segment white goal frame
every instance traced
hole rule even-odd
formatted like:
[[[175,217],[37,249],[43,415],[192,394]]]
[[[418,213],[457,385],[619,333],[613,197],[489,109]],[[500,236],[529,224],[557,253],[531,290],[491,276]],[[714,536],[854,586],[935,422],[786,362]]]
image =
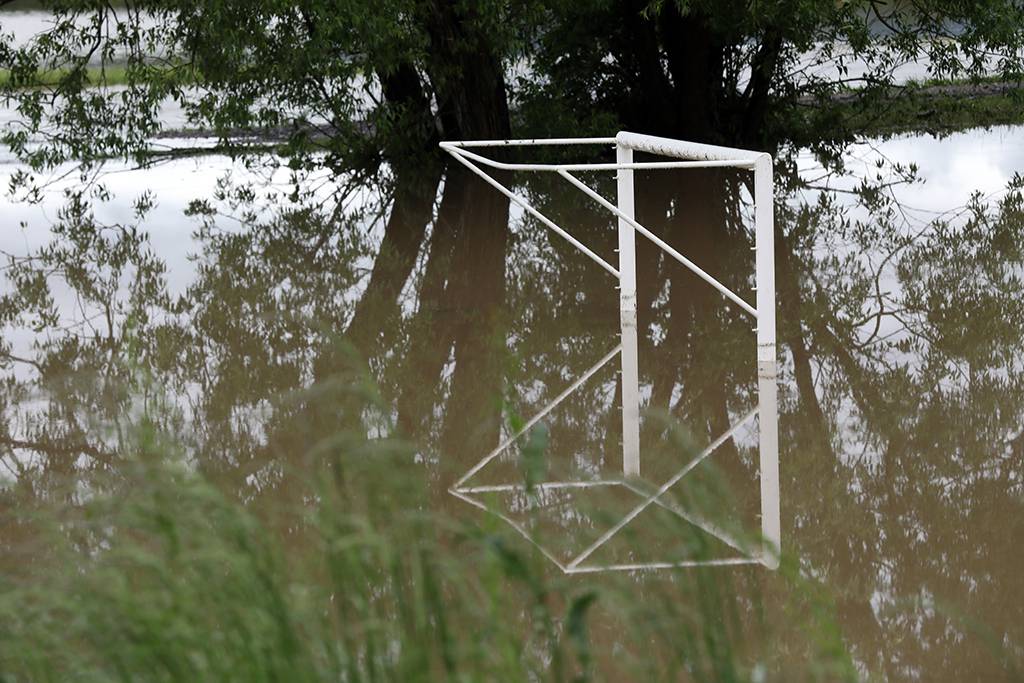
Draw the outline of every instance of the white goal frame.
[[[449,493],[504,520],[538,548],[566,574],[615,570],[624,571],[710,565],[762,564],[772,569],[778,568],[781,539],[779,480],[774,240],[774,194],[772,157],[766,153],[690,142],[620,131],[615,137],[508,140],[446,141],[439,144],[442,149],[615,277],[619,288],[621,343],[453,484]],[[637,324],[635,234],[640,233],[756,320],[758,406],[730,427],[650,495],[635,483],[640,473],[639,425],[640,421]],[[622,485],[644,499],[584,551],[566,563],[542,546],[519,523],[476,498],[479,493],[521,491],[526,486],[516,483],[472,487],[466,483],[618,354],[621,362],[623,438],[623,475],[620,479],[540,483],[534,488],[551,490]],[[756,302],[753,306],[635,220],[634,170],[709,168],[739,168],[753,173]],[[738,542],[715,525],[662,499],[666,492],[756,416],[758,420],[761,517],[761,542],[755,549]],[[716,537],[741,553],[737,558],[625,564],[585,564],[588,558],[653,503],[661,506]],[[509,171],[555,172],[618,218],[618,268],[614,267],[529,203],[483,170],[480,166]],[[616,163],[504,163],[471,151],[479,148],[543,146],[614,145],[616,152]],[[573,171],[617,171],[617,201],[613,204],[576,177]],[[675,158],[671,161],[633,162],[634,151]]]

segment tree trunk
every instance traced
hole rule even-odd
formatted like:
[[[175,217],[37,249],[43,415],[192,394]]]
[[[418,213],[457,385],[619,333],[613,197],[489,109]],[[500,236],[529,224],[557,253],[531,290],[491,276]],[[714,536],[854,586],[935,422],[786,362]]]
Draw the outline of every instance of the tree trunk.
[[[770,29],[766,33],[751,65],[751,75],[745,94],[746,103],[739,131],[739,141],[750,146],[762,145],[769,141],[770,136],[765,128],[770,101],[770,90],[781,54],[783,42],[781,31]]]
[[[444,136],[449,139],[505,139],[511,136],[511,127],[503,66],[490,41],[475,24],[475,13],[468,5],[451,0],[432,0],[425,21],[430,40],[428,60],[428,70],[437,100]]]
[[[724,142],[718,113],[722,104],[722,85],[724,62],[724,47],[701,14],[694,11],[682,17],[674,3],[670,3],[660,15],[664,47],[669,72],[672,78],[674,98],[666,104],[676,109],[675,137],[698,142]]]
[[[395,142],[385,146],[384,155],[400,176],[406,166],[411,170],[423,172],[420,161],[424,156],[429,160],[438,157],[438,133],[435,116],[431,108],[430,98],[424,87],[420,74],[412,64],[405,62],[392,72],[378,72],[378,78],[392,124],[386,134]],[[434,170],[427,169],[425,175],[430,176]]]
[[[611,50],[627,84],[628,94],[619,100],[621,109],[618,116],[627,129],[637,132],[661,135],[673,135],[676,131],[675,108],[672,103],[675,98],[670,83],[663,67],[663,57],[660,50],[656,24],[643,13],[650,3],[645,0],[621,0],[616,4],[612,20],[623,28],[612,37]]]

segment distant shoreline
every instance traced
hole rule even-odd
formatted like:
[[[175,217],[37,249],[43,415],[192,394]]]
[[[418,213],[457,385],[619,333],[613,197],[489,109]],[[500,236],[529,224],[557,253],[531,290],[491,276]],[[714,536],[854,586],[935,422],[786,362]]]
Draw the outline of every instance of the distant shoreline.
[[[922,132],[940,136],[972,128],[987,128],[999,125],[1024,124],[1024,82],[993,79],[974,82],[913,82],[900,86],[890,86],[884,93],[871,97],[856,91],[844,91],[833,94],[825,103],[811,98],[803,98],[798,102],[807,108],[809,122],[824,114],[833,118],[836,126],[860,135],[884,137],[909,132]]]

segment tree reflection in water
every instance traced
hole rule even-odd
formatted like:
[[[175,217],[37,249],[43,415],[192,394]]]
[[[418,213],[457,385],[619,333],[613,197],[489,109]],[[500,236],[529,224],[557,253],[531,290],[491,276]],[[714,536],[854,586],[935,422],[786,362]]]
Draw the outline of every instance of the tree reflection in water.
[[[445,493],[453,478],[493,448],[517,417],[535,413],[618,342],[617,294],[608,275],[516,211],[497,193],[459,168],[398,170],[383,220],[367,232],[372,212],[285,205],[248,215],[242,193],[241,227],[225,228],[224,205],[195,203],[197,278],[180,297],[167,293],[164,264],[135,225],[100,225],[83,202],[71,202],[59,216],[50,246],[10,261],[0,320],[7,330],[32,330],[35,342],[28,351],[0,341],[4,371],[0,457],[7,472],[2,506],[9,512],[82,499],[116,483],[118,470],[139,446],[131,428],[143,414],[156,432],[185,449],[189,463],[257,511],[307,495],[292,473],[339,452],[338,477],[358,477],[358,455],[368,442],[413,444],[402,456],[425,485],[426,498],[414,504],[473,516]],[[1018,555],[1024,535],[1022,472],[1024,305],[1021,277],[1024,209],[1019,183],[991,202],[976,196],[961,213],[925,223],[913,223],[887,195],[865,185],[856,203],[829,193],[777,197],[779,322],[782,347],[780,425],[784,545],[805,573],[826,587],[846,644],[859,668],[893,677],[977,679],[1013,668],[1021,662],[1024,580]],[[748,321],[696,278],[641,239],[638,244],[644,467],[655,484],[679,467],[679,434],[698,444],[716,436],[755,402],[754,337]],[[689,170],[638,174],[638,219],[737,292],[750,292],[749,191],[738,174]],[[611,368],[545,420],[549,477],[619,469],[617,376]],[[614,260],[615,234],[610,218],[569,189],[532,179],[524,191],[607,260]],[[770,621],[785,622],[779,583],[758,568],[637,579],[639,595],[648,581],[724,581],[725,601],[740,614],[767,609]],[[719,511],[756,528],[756,451],[743,439],[726,443],[706,475],[732,492]],[[3,556],[21,557],[34,528],[17,515],[4,515]],[[611,626],[594,637],[616,640]]]

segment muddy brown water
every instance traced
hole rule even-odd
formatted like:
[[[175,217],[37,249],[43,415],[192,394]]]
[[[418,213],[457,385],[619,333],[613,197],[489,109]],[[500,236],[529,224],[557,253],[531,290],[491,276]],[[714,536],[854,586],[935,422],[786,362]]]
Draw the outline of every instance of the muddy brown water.
[[[409,442],[434,505],[470,519],[488,515],[449,495],[448,486],[620,344],[618,298],[613,279],[479,181],[454,170],[398,176],[393,200],[379,218],[270,210],[242,223],[160,215],[144,224],[154,243],[113,228],[98,231],[105,241],[67,231],[55,233],[57,249],[8,271],[2,321],[5,326],[0,453],[5,491],[45,498],[48,483],[116,467],[124,447],[119,428],[137,414],[143,394],[197,463],[248,504],[272,506],[288,496],[287,469],[343,429]],[[1012,193],[991,195],[965,211],[911,218],[904,198],[861,205],[841,191],[800,198],[780,190],[777,209],[782,540],[784,549],[804,571],[827,587],[844,640],[861,669],[896,680],[985,680],[1012,677],[1024,645],[1024,490],[1021,479],[1024,444],[1022,241],[1024,212]],[[655,488],[757,403],[751,321],[694,276],[638,237],[642,474]],[[749,191],[742,177],[719,170],[638,175],[638,219],[751,301]],[[613,479],[622,471],[618,360],[613,358],[541,420],[540,481]],[[577,553],[637,502],[636,494],[594,488],[533,498],[493,494],[486,503],[539,534],[562,561]],[[729,528],[757,532],[759,511],[756,422],[725,442],[675,493]],[[519,188],[613,263],[616,238],[611,218],[566,187],[535,179]],[[695,551],[640,518],[653,531],[608,549],[607,561],[683,560]],[[472,478],[480,486],[523,481],[524,439]],[[194,255],[186,283],[165,270],[174,247],[153,249],[167,230]],[[59,316],[25,277],[43,270],[53,284]],[[700,547],[701,557],[735,557],[734,549],[714,542]],[[764,582],[765,568],[716,568]],[[334,386],[362,387],[338,399]],[[590,179],[611,195],[610,179]]]

